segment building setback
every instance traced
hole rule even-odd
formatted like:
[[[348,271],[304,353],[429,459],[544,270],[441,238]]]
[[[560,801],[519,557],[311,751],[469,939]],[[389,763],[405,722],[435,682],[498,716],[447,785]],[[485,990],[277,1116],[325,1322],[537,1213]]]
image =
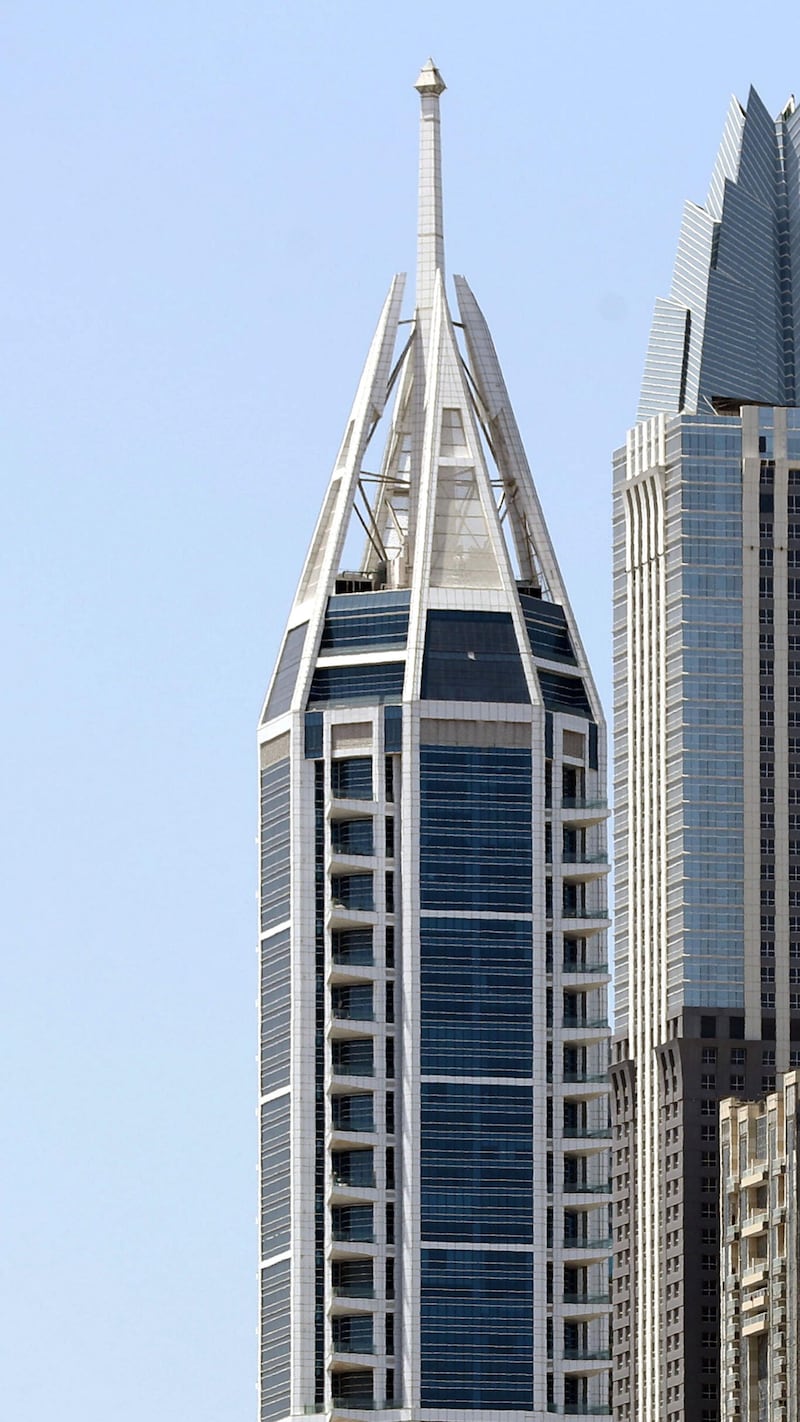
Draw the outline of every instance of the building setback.
[[[759,1102],[723,1101],[720,1116],[721,1158],[722,1295],[721,1314],[722,1373],[721,1422],[789,1422],[800,1414],[800,1389],[798,1385],[798,1193],[798,1073],[784,1074],[780,1089]]]
[[[752,90],[745,109],[733,100],[705,206],[686,205],[670,297],[657,302],[637,424],[615,459],[615,742],[617,894],[617,1013],[613,1068],[614,1300],[614,1399],[617,1422],[717,1422],[721,1415],[718,1101],[727,1095],[755,1096],[774,1088],[777,1075],[800,1063],[800,420],[797,355],[800,320],[800,119],[791,101],[775,121]]]
[[[547,532],[489,331],[466,281],[457,277],[458,334],[445,295],[439,132],[440,74],[430,62],[418,78],[421,115],[417,288],[412,320],[402,321],[403,277],[394,279],[373,339],[292,609],[259,727],[261,802],[261,1422],[312,1415],[440,1421],[608,1412],[608,1147],[605,736],[601,710]],[[364,553],[351,554],[349,532],[360,522]]]

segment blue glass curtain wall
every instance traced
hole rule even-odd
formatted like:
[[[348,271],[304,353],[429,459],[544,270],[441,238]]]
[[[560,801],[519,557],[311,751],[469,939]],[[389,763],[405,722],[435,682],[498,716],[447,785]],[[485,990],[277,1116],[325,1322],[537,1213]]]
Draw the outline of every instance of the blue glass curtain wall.
[[[399,702],[401,698],[405,666],[403,662],[386,663],[336,667],[318,667],[314,674],[307,704],[348,704],[381,703],[389,701]]]
[[[423,1249],[421,1319],[422,1407],[504,1408],[524,1410],[532,1408],[533,1376],[533,1254],[471,1250]]]
[[[394,592],[345,594],[335,595],[329,599],[321,643],[321,651],[336,651],[346,649],[369,651],[405,645],[407,638],[410,594],[407,590]]]
[[[288,1414],[290,1406],[290,1262],[287,1258],[275,1263],[262,1271],[260,1350],[261,1396],[260,1422],[271,1422]]]
[[[261,771],[261,931],[265,932],[289,918],[290,886],[290,857],[289,852],[290,804],[289,761],[287,757]]]
[[[682,452],[679,465],[683,574],[684,639],[682,657],[684,725],[683,738],[683,794],[688,831],[684,842],[684,1002],[697,1006],[741,1006],[743,963],[743,749],[740,732],[743,694],[742,645],[742,480],[740,421],[702,418],[685,418],[676,430]],[[732,706],[737,709],[736,725],[732,730],[728,716]]]
[[[261,949],[261,1090],[263,1095],[289,1084],[290,1075],[290,933],[287,927],[262,940]]]
[[[575,664],[576,660],[568,630],[564,610],[561,606],[524,594],[520,594],[520,602],[532,652],[535,657]]]
[[[425,917],[421,922],[421,1069],[423,1073],[480,1076],[530,1076],[532,1047],[532,930],[530,922]]]
[[[532,1088],[494,1084],[424,1082],[422,1086],[422,1152],[421,1157],[422,1237],[429,1241],[532,1243]]]
[[[289,710],[302,655],[308,623],[305,623],[288,631],[281,654],[272,689],[263,719],[266,722]]]
[[[511,615],[507,613],[438,610],[428,612],[426,639],[422,673],[422,698],[431,699],[517,703],[527,703],[530,699]]]
[[[422,909],[446,909],[530,913],[532,908],[531,783],[531,753],[528,749],[441,746],[427,745],[420,748],[421,825],[420,830],[420,888]]]
[[[264,1104],[261,1109],[261,1181],[262,1203],[261,1227],[262,1233],[262,1258],[266,1259],[289,1249],[291,1242],[290,1193],[290,1099],[288,1093]]]

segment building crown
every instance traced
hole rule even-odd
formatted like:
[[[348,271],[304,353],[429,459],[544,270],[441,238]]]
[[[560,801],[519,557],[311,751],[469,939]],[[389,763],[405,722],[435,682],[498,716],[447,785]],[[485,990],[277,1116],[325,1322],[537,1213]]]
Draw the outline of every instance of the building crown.
[[[752,87],[745,107],[734,97],[731,101],[705,204],[686,203],[670,295],[656,302],[637,418],[642,420],[660,413],[737,412],[742,403],[796,406],[798,399],[800,332],[800,118],[792,96],[774,121]]]

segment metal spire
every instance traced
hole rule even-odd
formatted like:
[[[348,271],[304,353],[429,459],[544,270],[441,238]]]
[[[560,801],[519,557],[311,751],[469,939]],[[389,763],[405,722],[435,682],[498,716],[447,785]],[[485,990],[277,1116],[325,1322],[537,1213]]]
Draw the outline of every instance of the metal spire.
[[[444,246],[443,227],[439,98],[446,86],[433,62],[430,58],[420,73],[415,85],[421,97],[418,214],[417,277],[416,305],[418,313],[429,313],[433,306],[436,274],[440,270],[444,276]]]

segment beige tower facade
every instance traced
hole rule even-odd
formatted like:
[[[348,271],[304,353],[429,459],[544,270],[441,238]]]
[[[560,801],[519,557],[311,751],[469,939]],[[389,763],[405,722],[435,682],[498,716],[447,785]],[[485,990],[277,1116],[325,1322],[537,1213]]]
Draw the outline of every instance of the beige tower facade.
[[[798,1386],[798,1081],[797,1071],[784,1075],[779,1090],[758,1102],[722,1101],[720,1113],[721,1159],[722,1296],[721,1319],[722,1379],[721,1422],[794,1422],[800,1414],[800,1390]]]

